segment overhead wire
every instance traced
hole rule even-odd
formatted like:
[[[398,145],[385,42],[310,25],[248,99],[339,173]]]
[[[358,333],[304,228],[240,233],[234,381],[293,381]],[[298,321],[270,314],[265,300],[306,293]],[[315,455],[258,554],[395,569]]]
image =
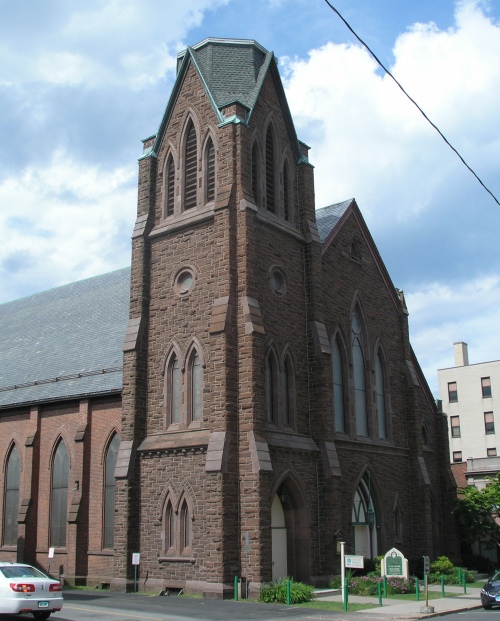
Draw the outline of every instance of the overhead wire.
[[[334,11],[341,20],[353,35],[370,54],[387,75],[392,79],[404,94],[415,106],[427,121],[438,133],[444,141],[452,150],[485,190],[489,193],[496,203],[500,206],[500,202],[493,193],[483,182],[473,169],[469,165],[458,151],[449,141],[437,126],[431,121],[427,115],[418,104],[407,92],[400,83],[381,61],[368,45],[365,41],[363,41],[337,9],[333,6],[329,0],[324,0],[333,12]]]

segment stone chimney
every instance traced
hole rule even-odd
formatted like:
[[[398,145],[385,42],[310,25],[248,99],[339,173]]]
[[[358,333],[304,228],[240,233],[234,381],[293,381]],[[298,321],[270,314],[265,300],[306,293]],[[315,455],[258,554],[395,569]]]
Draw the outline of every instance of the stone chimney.
[[[456,367],[463,366],[469,366],[468,351],[468,347],[467,343],[459,341],[454,343],[455,364]]]

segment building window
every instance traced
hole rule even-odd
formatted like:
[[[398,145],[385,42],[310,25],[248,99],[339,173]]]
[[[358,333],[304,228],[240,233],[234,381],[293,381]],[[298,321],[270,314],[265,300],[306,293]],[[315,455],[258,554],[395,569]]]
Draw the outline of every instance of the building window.
[[[212,139],[209,138],[206,146],[205,153],[205,157],[206,177],[205,181],[206,193],[206,203],[211,202],[215,200],[215,181],[216,177],[215,172],[215,150]]]
[[[496,448],[487,448],[487,457],[495,457],[497,456],[497,452]]]
[[[481,378],[482,396],[484,398],[488,398],[492,396],[491,387],[491,382],[490,377],[484,377],[486,378]]]
[[[266,405],[267,421],[271,423],[277,423],[277,366],[276,357],[273,352],[270,352],[266,357],[265,368]]]
[[[166,551],[173,550],[175,543],[175,513],[170,499],[167,504],[165,515],[165,547]]]
[[[53,547],[65,547],[66,543],[67,511],[68,484],[69,478],[69,459],[65,443],[61,440],[58,445],[53,458],[52,477],[51,503],[50,528],[50,545]]]
[[[338,432],[345,432],[344,396],[343,364],[341,351],[338,337],[336,337],[333,343],[332,352],[333,387],[334,428]]]
[[[202,365],[198,352],[194,349],[190,357],[188,367],[189,395],[189,410],[188,414],[189,422],[202,420]]]
[[[180,422],[181,396],[181,370],[179,360],[176,354],[174,352],[168,361],[167,370],[166,401],[167,399],[167,418],[169,424],[176,424]]]
[[[251,179],[252,191],[254,199],[255,204],[259,204],[259,183],[260,179],[259,172],[259,162],[260,162],[258,146],[255,140],[252,146],[251,161]]]
[[[430,448],[430,440],[428,431],[425,425],[426,424],[423,424],[421,429],[423,446],[426,448]]]
[[[364,346],[361,322],[356,312],[352,317],[351,323],[352,335],[352,350],[354,381],[355,403],[356,427],[356,434],[362,436],[368,436],[368,425],[367,412],[365,371],[364,352],[363,353]]]
[[[174,214],[175,185],[175,167],[173,158],[171,154],[168,157],[165,171],[166,185],[166,194],[165,213],[165,217],[168,217]]]
[[[118,435],[114,434],[109,446],[106,454],[105,465],[104,505],[104,527],[103,548],[113,548],[114,544],[115,518],[115,472],[116,464],[120,442]]]
[[[455,382],[449,382],[448,385],[448,396],[449,402],[458,402],[457,383]]]
[[[193,122],[190,120],[187,128],[185,142],[185,154],[184,177],[184,209],[187,210],[196,207],[197,199],[197,142],[196,131]]]
[[[274,213],[276,208],[275,201],[275,151],[271,125],[267,128],[266,139],[266,207],[270,212]]]
[[[460,422],[460,417],[458,416],[451,416],[450,418],[451,432],[451,436],[454,437],[461,437]]]
[[[386,411],[385,398],[384,377],[382,361],[379,351],[375,358],[375,371],[376,389],[377,405],[378,427],[378,432],[379,438],[387,438],[386,421]]]
[[[190,517],[190,513],[188,504],[185,499],[182,504],[180,516],[181,516],[181,533],[180,531],[181,539],[181,552],[185,552],[190,546],[191,532]]]
[[[7,467],[5,489],[4,522],[3,544],[7,546],[12,546],[17,545],[18,531],[18,521],[20,484],[21,464],[19,451],[15,443],[10,452],[7,462]]]
[[[453,463],[457,463],[462,462],[462,452],[460,451],[454,451],[453,454]]]
[[[484,415],[485,433],[487,434],[491,434],[495,433],[494,420],[493,416],[493,412],[485,412]]]
[[[295,397],[295,376],[292,361],[288,354],[285,359],[284,368],[284,421],[286,426],[292,427],[294,423]]]
[[[291,199],[292,193],[290,189],[290,175],[287,161],[285,162],[283,170],[283,190],[284,206],[283,204],[284,212],[283,214],[286,221],[291,221]]]

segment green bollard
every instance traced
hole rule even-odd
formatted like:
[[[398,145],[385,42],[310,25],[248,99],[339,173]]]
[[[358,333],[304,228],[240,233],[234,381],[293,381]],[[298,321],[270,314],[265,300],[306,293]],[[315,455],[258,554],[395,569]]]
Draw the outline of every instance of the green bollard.
[[[442,596],[444,599],[445,595],[445,579],[444,575],[441,575],[440,579],[441,581],[441,588]]]
[[[387,578],[384,574],[383,581],[383,590],[384,598],[387,598]]]
[[[238,601],[238,590],[239,580],[238,576],[235,576],[234,579],[234,601]]]
[[[290,580],[289,578],[286,582],[286,593],[287,605],[289,606],[291,602],[291,591]]]
[[[377,586],[378,586],[378,593],[379,605],[382,606],[382,586],[380,582],[379,582]]]
[[[466,575],[464,571],[463,573],[463,582],[464,594],[468,593],[467,592],[466,581]]]
[[[419,601],[419,580],[417,577],[415,580],[415,589],[416,601]]]
[[[344,611],[347,611],[348,607],[348,583],[347,579],[345,579],[344,586],[343,600],[344,607]]]

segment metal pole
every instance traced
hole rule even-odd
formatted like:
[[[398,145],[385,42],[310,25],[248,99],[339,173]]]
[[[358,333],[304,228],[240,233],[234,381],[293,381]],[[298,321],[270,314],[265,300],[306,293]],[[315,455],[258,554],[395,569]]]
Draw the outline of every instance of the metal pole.
[[[137,565],[134,565],[134,593],[138,592],[137,591]]]
[[[425,576],[425,583],[426,601],[426,607],[428,607],[428,577],[426,573]]]
[[[234,601],[238,601],[238,582],[239,584],[238,576],[235,576],[234,579]]]
[[[286,591],[287,605],[289,606],[291,603],[291,594],[290,579],[287,579],[286,584]]]
[[[341,540],[340,544],[341,550],[341,584],[342,592],[344,595],[345,583],[345,542]]]

